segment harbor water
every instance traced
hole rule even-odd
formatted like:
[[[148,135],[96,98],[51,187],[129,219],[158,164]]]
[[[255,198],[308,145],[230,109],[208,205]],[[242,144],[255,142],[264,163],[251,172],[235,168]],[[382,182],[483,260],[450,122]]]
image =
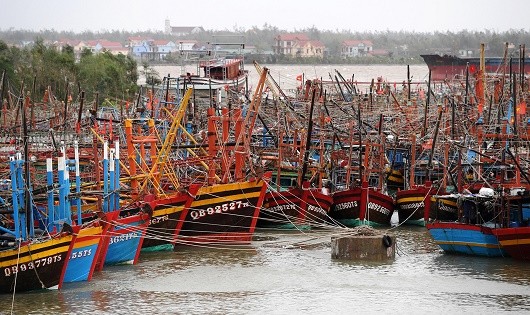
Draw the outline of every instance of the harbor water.
[[[281,314],[368,314],[372,313],[405,314],[443,313],[448,314],[479,314],[504,312],[525,313],[530,312],[530,264],[506,258],[485,258],[444,254],[430,238],[424,227],[400,227],[391,231],[397,238],[397,254],[395,260],[383,262],[367,262],[335,260],[331,258],[330,231],[257,231],[251,245],[243,247],[179,247],[175,251],[142,253],[138,265],[110,266],[95,274],[91,282],[65,284],[62,289],[17,294],[13,300],[9,294],[0,298],[0,314],[9,314],[13,306],[13,314]]]
[[[367,92],[372,79],[376,82],[378,77],[387,82],[396,83],[397,87],[401,89],[401,84],[407,80],[407,65],[288,65],[274,64],[268,65],[264,64],[260,66],[269,68],[271,76],[281,88],[287,90],[296,88],[301,83],[297,79],[301,74],[304,80],[311,79],[321,79],[324,81],[331,81],[332,77],[336,82],[337,71],[346,80],[357,82],[360,92]],[[153,69],[158,73],[161,78],[165,76],[177,77],[187,73],[198,74],[199,70],[196,65],[187,64],[180,66],[153,66]],[[410,65],[408,68],[410,80],[415,86],[419,83],[427,84],[428,78],[428,69],[426,65],[423,64],[419,65]],[[257,85],[259,77],[255,68],[252,64],[247,64],[244,69],[248,71],[249,77],[249,89]],[[139,68],[138,71],[140,76],[138,84],[145,85],[145,76],[143,76],[143,68]]]
[[[333,229],[306,231],[278,231],[257,229],[251,244],[247,246],[201,247],[177,247],[175,251],[157,252],[142,252],[137,265],[110,266],[95,274],[90,282],[66,283],[61,290],[49,290],[0,296],[0,314],[261,314],[426,314],[493,314],[508,311],[515,313],[530,313],[530,264],[507,258],[485,258],[444,254],[429,236],[426,228],[401,226],[388,231],[397,237],[397,251],[395,260],[380,262],[347,261],[331,259],[331,237],[345,229]],[[407,79],[407,66],[330,65],[312,66],[270,65],[271,74],[283,89],[293,89],[298,83],[296,77],[302,73],[306,79],[321,78],[326,80],[338,70],[344,78],[367,82],[380,76],[388,82],[401,82]],[[160,75],[179,76],[183,71],[194,72],[193,66],[155,66]],[[427,82],[428,70],[425,65],[412,65],[410,69],[411,82]],[[251,65],[247,65],[250,74],[249,87],[255,86],[258,76]]]

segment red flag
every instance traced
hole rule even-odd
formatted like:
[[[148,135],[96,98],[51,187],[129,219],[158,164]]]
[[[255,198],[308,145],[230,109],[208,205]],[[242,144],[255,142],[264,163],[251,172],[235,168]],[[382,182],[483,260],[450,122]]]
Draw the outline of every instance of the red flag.
[[[297,76],[296,79],[298,81],[302,81],[302,74],[301,74]]]

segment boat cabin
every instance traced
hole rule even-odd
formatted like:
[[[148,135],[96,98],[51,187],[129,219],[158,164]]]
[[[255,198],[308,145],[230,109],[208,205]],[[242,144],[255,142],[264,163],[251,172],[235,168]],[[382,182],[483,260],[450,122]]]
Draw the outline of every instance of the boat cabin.
[[[231,80],[236,79],[241,76],[244,72],[243,67],[243,59],[237,58],[235,59],[214,59],[210,60],[200,61],[199,68],[202,68],[204,72],[204,77],[219,80]]]

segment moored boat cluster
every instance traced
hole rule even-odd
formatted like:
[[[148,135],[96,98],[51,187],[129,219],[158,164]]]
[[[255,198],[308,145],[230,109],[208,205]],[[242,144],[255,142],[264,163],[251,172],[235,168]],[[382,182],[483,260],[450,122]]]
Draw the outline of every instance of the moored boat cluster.
[[[318,78],[301,82],[295,91],[286,92],[275,82],[268,69],[255,64],[260,80],[252,93],[245,90],[244,71],[236,71],[239,80],[228,80],[209,95],[223,95],[222,101],[195,97],[195,85],[212,83],[207,80],[195,81],[188,75],[183,88],[181,78],[166,77],[159,88],[139,97],[135,106],[107,106],[83,111],[83,97],[66,108],[48,90],[45,102],[39,102],[20,95],[20,102],[3,104],[2,164],[4,172],[0,186],[0,291],[4,293],[59,287],[65,282],[90,280],[94,272],[111,265],[137,262],[142,251],[172,249],[177,245],[250,243],[256,228],[292,229],[327,228],[334,230],[361,225],[385,226],[405,224],[424,225],[443,250],[490,256],[504,255],[528,260],[526,240],[530,240],[530,196],[528,131],[530,126],[526,113],[528,83],[523,71],[487,73],[483,70],[447,80],[413,83],[409,78],[400,85],[379,78],[364,86],[337,73],[327,81]]]

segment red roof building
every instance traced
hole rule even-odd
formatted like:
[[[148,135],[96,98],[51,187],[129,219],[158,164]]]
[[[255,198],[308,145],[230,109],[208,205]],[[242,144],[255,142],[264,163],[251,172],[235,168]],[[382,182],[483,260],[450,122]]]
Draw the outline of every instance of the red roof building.
[[[325,47],[320,41],[316,40],[311,40],[304,34],[300,34],[295,33],[291,34],[281,34],[275,37],[275,45],[273,46],[273,50],[275,54],[289,55],[295,57],[318,57],[322,58],[324,54]]]
[[[371,41],[367,40],[346,40],[342,42],[341,52],[341,56],[346,57],[354,57],[365,56],[369,54],[373,49],[373,45]]]

